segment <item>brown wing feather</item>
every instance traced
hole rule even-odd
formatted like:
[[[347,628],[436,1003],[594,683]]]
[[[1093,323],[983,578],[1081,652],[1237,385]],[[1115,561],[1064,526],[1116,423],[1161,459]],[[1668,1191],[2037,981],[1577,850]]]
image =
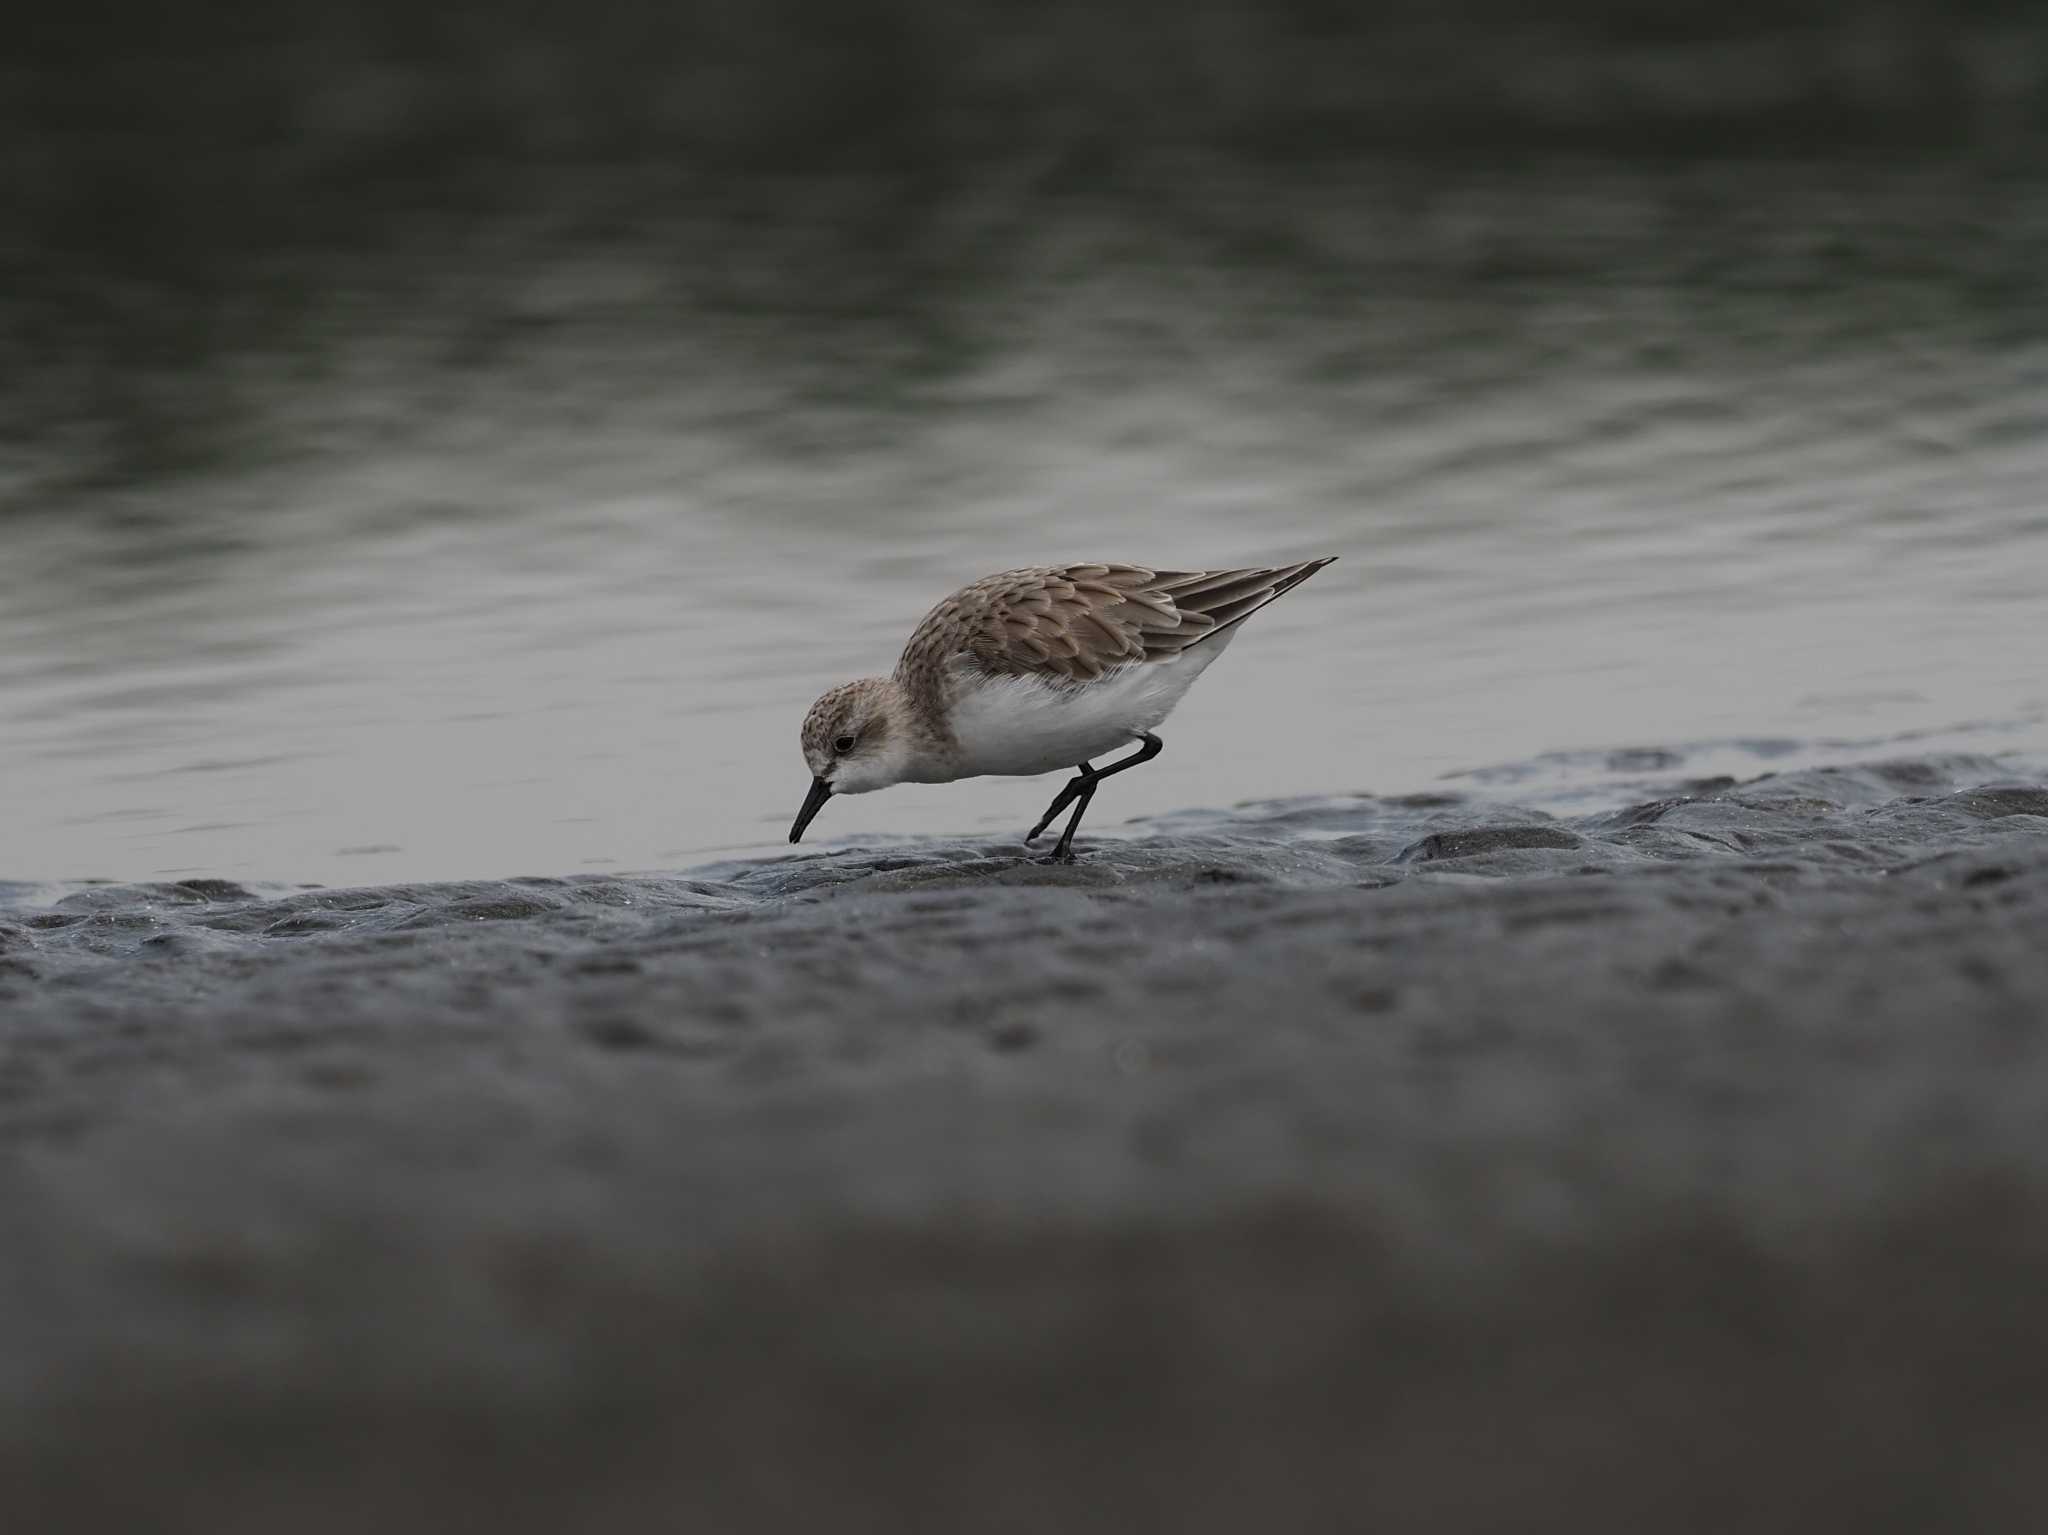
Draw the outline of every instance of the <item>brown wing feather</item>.
[[[908,684],[931,686],[954,657],[965,656],[986,675],[1036,676],[1083,682],[1126,664],[1167,659],[1243,619],[1329,562],[1325,559],[1278,567],[1203,571],[1163,571],[1125,564],[1080,564],[1011,570],[974,582],[938,605],[913,634],[897,671]]]

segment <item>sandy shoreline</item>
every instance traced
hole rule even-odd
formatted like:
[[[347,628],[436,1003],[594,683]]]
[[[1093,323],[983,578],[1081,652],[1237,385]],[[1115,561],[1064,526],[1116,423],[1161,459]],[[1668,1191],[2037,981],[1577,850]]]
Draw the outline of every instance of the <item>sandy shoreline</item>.
[[[0,1487],[25,1517],[161,1529],[561,1527],[1058,1529],[2009,1528],[2048,1494],[2037,1451],[2048,1405],[2048,784],[1989,757],[1929,756],[1732,781],[1684,778],[1575,814],[1466,795],[1272,802],[1094,845],[1072,870],[1020,863],[1013,844],[933,842],[655,876],[282,892],[214,883],[0,891]]]

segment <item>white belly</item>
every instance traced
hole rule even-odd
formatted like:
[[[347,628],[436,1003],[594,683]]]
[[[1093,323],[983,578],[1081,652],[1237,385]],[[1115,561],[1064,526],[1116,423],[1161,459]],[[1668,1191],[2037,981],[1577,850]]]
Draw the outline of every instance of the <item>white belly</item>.
[[[1163,721],[1188,688],[1233,635],[1226,634],[1173,659],[1129,665],[1085,684],[1065,684],[1026,677],[964,683],[953,704],[951,722],[961,755],[959,776],[1026,776],[1067,769],[1122,748]]]

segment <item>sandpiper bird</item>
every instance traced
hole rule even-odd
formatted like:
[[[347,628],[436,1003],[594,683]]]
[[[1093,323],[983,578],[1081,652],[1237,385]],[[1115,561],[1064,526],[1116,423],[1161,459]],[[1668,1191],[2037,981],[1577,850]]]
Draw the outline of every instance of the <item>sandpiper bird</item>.
[[[1152,733],[1250,615],[1333,561],[1330,557],[1274,567],[1192,571],[1097,563],[1024,568],[991,575],[962,588],[931,611],[912,634],[892,675],[860,679],[828,691],[812,706],[801,727],[801,746],[814,780],[789,835],[793,844],[834,794],[859,794],[906,782],[945,782],[978,775],[1031,776],[1073,766],[1077,771],[1024,840],[1033,842],[1068,804],[1075,806],[1051,859],[1071,863],[1074,833],[1101,780],[1158,756],[1163,743]],[[1089,760],[1133,742],[1139,750],[1099,770]]]

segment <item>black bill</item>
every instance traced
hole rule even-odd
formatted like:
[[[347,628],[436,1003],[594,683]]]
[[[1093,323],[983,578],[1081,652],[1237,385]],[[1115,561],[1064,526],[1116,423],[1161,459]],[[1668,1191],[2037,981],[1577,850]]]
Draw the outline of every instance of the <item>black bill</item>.
[[[806,828],[822,808],[832,792],[830,784],[823,779],[814,779],[789,835],[789,842],[795,843],[799,842]]]

